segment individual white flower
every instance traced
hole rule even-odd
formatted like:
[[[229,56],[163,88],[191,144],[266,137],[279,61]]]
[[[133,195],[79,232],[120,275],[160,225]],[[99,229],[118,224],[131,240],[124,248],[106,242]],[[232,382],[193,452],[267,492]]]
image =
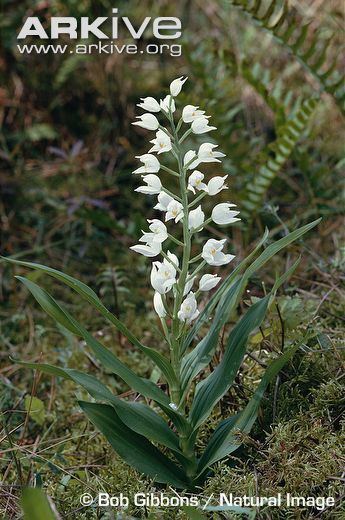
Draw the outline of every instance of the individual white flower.
[[[215,266],[219,266],[227,264],[234,258],[234,255],[226,254],[223,253],[222,250],[226,241],[226,239],[221,240],[209,239],[204,246],[201,255],[204,260],[210,265]]]
[[[167,95],[163,100],[160,100],[160,106],[163,111],[168,112],[174,113],[176,109],[174,100],[171,95]]]
[[[176,223],[180,221],[183,217],[183,208],[182,204],[174,199],[168,204],[167,211],[165,218],[165,221],[168,221],[174,219]]]
[[[206,190],[207,192],[210,196],[213,196],[217,194],[221,191],[228,188],[225,184],[225,179],[229,176],[227,175],[223,176],[225,177],[217,176],[214,177],[208,182]]]
[[[142,177],[144,182],[148,185],[146,186],[141,186],[135,189],[136,192],[138,192],[151,195],[159,194],[161,191],[162,185],[160,179],[157,175],[151,174]]]
[[[141,120],[133,123],[132,124],[143,128],[149,130],[157,130],[159,127],[159,122],[157,118],[153,114],[149,113],[146,113],[136,118]]]
[[[188,183],[188,190],[192,191],[194,195],[195,194],[195,190],[202,190],[207,191],[207,187],[205,183],[202,182],[204,178],[204,174],[201,172],[197,170],[196,170],[189,176]]]
[[[186,296],[190,291],[191,290],[195,280],[196,276],[193,276],[185,285],[183,296]],[[189,277],[189,272],[187,275],[187,280]]]
[[[185,79],[182,75],[182,77],[178,78],[171,82],[170,86],[170,90],[171,96],[173,96],[175,97],[181,92],[183,84],[187,81],[188,78],[186,76]]]
[[[185,106],[182,112],[182,118],[185,124],[186,123],[192,123],[196,119],[204,115],[206,111],[199,110],[199,106],[188,105],[186,106]]]
[[[198,158],[200,162],[200,163],[215,162],[222,162],[218,159],[226,156],[225,155],[225,154],[221,152],[215,151],[213,150],[219,146],[211,143],[204,143],[199,147],[198,154]]]
[[[151,232],[149,233],[143,231],[143,235],[139,241],[144,242],[149,245],[156,243],[163,243],[168,237],[167,229],[164,223],[157,219],[148,220],[149,225],[150,224],[149,228]]]
[[[172,149],[172,145],[170,137],[162,130],[158,130],[156,134],[156,138],[150,141],[150,142],[155,145],[149,150],[149,153],[153,152],[157,152],[159,154],[164,152],[168,152]]]
[[[155,205],[154,208],[155,209],[162,211],[167,211],[169,203],[174,200],[173,197],[172,197],[165,192],[161,192],[158,196],[158,204]]]
[[[208,291],[214,288],[218,284],[221,279],[222,278],[215,275],[210,274],[206,274],[201,277],[201,278],[199,282],[199,290],[202,291]]]
[[[179,267],[179,261],[177,256],[169,251],[167,251],[167,255],[170,261],[174,266],[175,267]]]
[[[162,246],[161,243],[155,242],[154,243],[147,245],[137,244],[139,245],[131,246],[130,249],[132,250],[147,257],[154,257],[160,254]]]
[[[154,295],[153,302],[154,308],[157,314],[160,318],[164,318],[166,316],[166,312],[164,306],[161,295],[157,292],[156,291]]]
[[[189,230],[191,231],[195,230],[199,228],[203,225],[205,218],[204,211],[203,213],[202,209],[200,204],[197,208],[189,212],[188,221]]]
[[[172,263],[166,259],[162,262],[153,262],[152,267],[151,274],[150,278],[152,287],[160,294],[164,294],[171,290],[172,286],[176,283],[176,270]]]
[[[148,112],[152,112],[156,113],[161,111],[160,106],[157,100],[152,97],[148,97],[144,98],[141,98],[142,103],[138,104],[137,106]]]
[[[188,296],[186,298],[181,305],[181,307],[178,313],[178,317],[180,321],[183,321],[189,324],[190,323],[197,318],[199,314],[199,310],[197,308],[197,304],[194,293],[190,292]]]
[[[198,156],[196,152],[192,150],[191,150],[187,152],[184,157],[184,165],[186,168],[187,164],[189,164],[187,169],[189,170],[193,169],[199,165],[200,163],[199,159],[198,161]],[[192,159],[195,159],[193,162]]]
[[[141,167],[132,172],[135,174],[157,173],[160,169],[160,163],[156,157],[154,155],[150,154],[146,154],[139,156],[135,156],[145,165]]]
[[[210,131],[215,130],[218,128],[209,125],[208,117],[207,119],[205,116],[201,116],[194,120],[191,126],[192,132],[197,135],[209,132]]]
[[[225,203],[220,203],[214,207],[212,213],[211,217],[214,222],[219,225],[224,225],[231,224],[235,222],[240,220],[239,218],[235,218],[239,213],[239,211],[234,211],[229,208],[237,206],[235,204]]]

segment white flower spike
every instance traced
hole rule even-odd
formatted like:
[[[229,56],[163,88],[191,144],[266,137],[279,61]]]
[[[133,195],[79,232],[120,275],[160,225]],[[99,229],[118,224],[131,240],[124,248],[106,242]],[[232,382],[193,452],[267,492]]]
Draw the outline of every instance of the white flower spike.
[[[148,174],[150,175],[143,176],[143,181],[148,185],[146,186],[141,186],[135,189],[136,192],[152,195],[158,194],[161,192],[162,186],[160,179],[157,175],[152,174]]]
[[[234,259],[234,256],[229,254],[223,254],[222,250],[227,239],[219,240],[211,239],[206,242],[203,248],[201,256],[209,265],[216,266],[226,265]]]
[[[157,118],[153,114],[149,113],[146,113],[141,116],[136,117],[141,121],[138,121],[131,124],[135,125],[143,128],[149,130],[157,130],[159,127],[159,122]]]
[[[145,154],[141,156],[136,156],[143,164],[144,166],[140,167],[134,171],[132,172],[135,174],[142,174],[155,173],[159,172],[160,168],[160,163],[156,157],[154,155],[150,154]]]
[[[215,275],[210,274],[206,274],[201,277],[201,278],[199,282],[199,290],[202,291],[208,291],[212,289],[217,286],[221,279],[222,278]]]
[[[149,150],[149,153],[153,152],[157,152],[159,154],[166,152],[168,152],[172,149],[172,145],[170,137],[162,130],[158,130],[156,134],[156,138],[150,141],[150,142],[155,145]]]
[[[216,127],[210,126],[209,127],[209,122],[207,118],[204,116],[202,116],[194,120],[191,126],[192,132],[197,135],[206,133],[217,129]]]
[[[159,104],[157,100],[156,100],[152,97],[148,97],[144,98],[141,98],[142,103],[138,104],[137,106],[148,112],[158,113],[161,109]]]
[[[178,78],[171,82],[170,87],[170,92],[171,96],[175,97],[178,96],[181,91],[184,84],[187,80],[189,78],[185,77],[185,79],[182,75],[182,77]]]
[[[183,321],[189,324],[198,317],[199,313],[199,311],[197,308],[197,304],[195,296],[193,292],[190,292],[186,299],[184,300],[178,313],[178,317],[180,321]]]
[[[237,206],[234,204],[226,203],[222,203],[215,206],[212,212],[211,218],[216,224],[221,225],[226,225],[234,223],[240,220],[239,218],[235,218],[239,213],[239,211],[234,211],[229,208]]]

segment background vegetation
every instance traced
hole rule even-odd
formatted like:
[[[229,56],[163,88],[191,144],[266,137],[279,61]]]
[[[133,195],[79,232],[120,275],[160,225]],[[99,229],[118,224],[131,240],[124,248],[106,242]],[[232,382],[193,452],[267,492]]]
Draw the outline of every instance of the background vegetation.
[[[304,258],[289,284],[284,287],[262,331],[251,339],[251,355],[246,358],[235,392],[225,397],[214,419],[246,402],[270,353],[296,338],[307,337],[304,345],[267,394],[258,423],[236,456],[220,464],[200,493],[271,494],[290,492],[300,495],[335,495],[338,506],[333,511],[260,509],[256,518],[343,518],[342,419],[344,388],[341,337],[344,323],[342,199],[344,160],[342,154],[344,84],[342,80],[343,4],[340,0],[289,0],[281,19],[282,1],[203,0],[116,2],[119,12],[140,23],[145,16],[180,16],[183,24],[183,57],[124,56],[20,55],[16,49],[16,34],[26,15],[38,16],[47,22],[52,15],[87,16],[110,16],[113,1],[2,0],[0,73],[3,77],[0,89],[0,254],[44,263],[78,277],[98,291],[107,306],[145,338],[145,343],[160,348],[160,338],[147,287],[148,264],[127,250],[137,239],[147,213],[143,199],[132,194],[137,180],[130,175],[136,163],[134,156],[146,152],[146,133],[131,128],[138,98],[150,95],[159,98],[172,79],[183,74],[190,78],[181,100],[195,101],[210,113],[219,132],[221,150],[226,153],[225,170],[229,173],[233,199],[241,208],[245,221],[231,235],[231,248],[240,260],[268,226],[274,239],[321,215],[324,221],[317,228],[261,273],[267,287],[301,252]],[[78,496],[84,491],[106,490],[113,492],[153,491],[154,485],[127,467],[112,453],[75,404],[75,386],[24,370],[9,361],[9,356],[76,367],[98,374],[100,369],[91,355],[86,364],[81,344],[49,320],[12,276],[20,270],[0,263],[0,468],[2,472],[0,511],[4,518],[21,518],[21,485],[43,486],[53,500],[62,518],[111,518],[109,511],[81,508]],[[78,297],[54,284],[54,295],[68,302],[74,313],[139,373],[156,379],[151,367],[119,336],[79,301]],[[189,518],[188,511],[129,510],[129,514],[138,518]],[[247,300],[263,294],[262,284],[254,277]],[[106,373],[101,377],[122,394],[129,389]],[[225,513],[214,513],[214,518],[226,518]]]

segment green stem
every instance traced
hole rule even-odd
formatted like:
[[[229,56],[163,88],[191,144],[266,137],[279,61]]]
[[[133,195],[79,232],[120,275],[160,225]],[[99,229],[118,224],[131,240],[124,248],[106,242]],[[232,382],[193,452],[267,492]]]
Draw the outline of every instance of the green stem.
[[[176,177],[179,177],[179,174],[173,170],[161,164],[160,166],[162,170],[163,170],[172,175]]]

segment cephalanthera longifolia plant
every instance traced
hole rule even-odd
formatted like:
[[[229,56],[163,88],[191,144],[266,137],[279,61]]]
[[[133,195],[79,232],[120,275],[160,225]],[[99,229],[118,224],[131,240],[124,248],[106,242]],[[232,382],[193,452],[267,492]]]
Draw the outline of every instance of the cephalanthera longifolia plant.
[[[244,358],[249,335],[260,326],[279,286],[284,283],[297,265],[298,261],[276,281],[270,293],[252,305],[229,333],[221,361],[210,374],[207,368],[217,348],[220,334],[229,317],[238,304],[250,277],[274,255],[316,225],[318,221],[306,225],[263,249],[268,237],[267,232],[252,253],[246,258],[221,282],[221,277],[213,269],[230,263],[235,257],[224,252],[226,240],[206,239],[201,247],[194,240],[207,224],[227,225],[239,220],[233,204],[227,202],[214,205],[210,218],[205,216],[201,203],[205,197],[214,197],[225,188],[226,176],[213,176],[207,182],[199,168],[204,163],[219,163],[224,154],[216,150],[217,144],[206,142],[201,144],[197,152],[184,147],[190,133],[202,135],[216,128],[209,126],[209,119],[199,107],[190,105],[183,108],[181,118],[176,119],[175,101],[186,79],[178,78],[171,83],[170,94],[159,103],[154,98],[145,98],[139,106],[146,111],[134,125],[158,132],[148,153],[139,157],[142,164],[134,173],[141,174],[144,184],[135,191],[159,197],[155,207],[165,218],[148,220],[149,229],[131,249],[154,260],[151,267],[151,283],[154,289],[153,305],[159,317],[166,342],[165,355],[146,346],[114,315],[107,310],[93,290],[81,282],[57,270],[41,265],[7,259],[16,264],[36,269],[66,284],[90,304],[158,367],[167,390],[136,374],[98,340],[49,294],[31,280],[18,276],[47,313],[72,333],[83,339],[103,367],[118,376],[142,398],[134,402],[118,397],[95,377],[76,370],[43,364],[19,362],[24,365],[51,374],[72,380],[83,387],[95,401],[79,403],[86,415],[104,435],[117,453],[129,464],[159,482],[191,489],[205,478],[214,463],[234,452],[240,445],[238,432],[249,432],[256,418],[260,401],[268,384],[293,354],[298,345],[292,346],[271,362],[254,394],[244,409],[220,422],[211,436],[203,453],[198,453],[196,446],[199,430],[208,419],[214,408],[233,383]],[[162,165],[161,158],[170,153],[176,164],[175,169]],[[166,189],[166,179],[170,176],[175,188]]]

